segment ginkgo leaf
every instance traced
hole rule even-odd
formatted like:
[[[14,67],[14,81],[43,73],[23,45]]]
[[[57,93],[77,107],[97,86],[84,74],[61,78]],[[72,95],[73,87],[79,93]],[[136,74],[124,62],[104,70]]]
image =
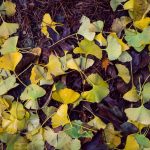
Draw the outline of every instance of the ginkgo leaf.
[[[1,80],[0,83],[0,95],[2,95],[6,93],[10,90],[16,87],[17,86],[19,85],[16,83],[16,77],[13,75],[9,77],[4,80]]]
[[[53,74],[51,75],[57,76],[61,75],[65,73],[62,69],[62,66],[60,61],[58,57],[52,54],[49,56],[49,63],[46,65],[48,69],[48,74]]]
[[[148,27],[150,23],[150,18],[148,17],[144,18],[143,18],[139,20],[134,22],[134,25],[135,27],[140,29],[143,30],[143,29]]]
[[[47,74],[46,73],[44,69],[44,67],[38,65],[34,65],[34,67],[32,69],[30,79],[31,83],[36,84],[42,79],[46,79]]]
[[[0,27],[0,36],[3,37],[9,37],[7,36],[14,34],[12,33],[16,33],[16,32],[19,27],[20,26],[16,23],[11,23],[3,22]]]
[[[95,40],[99,42],[100,44],[100,46],[106,46],[107,44],[107,40],[103,37],[102,33],[99,33],[99,34],[95,36]]]
[[[127,24],[128,24],[132,21],[130,17],[124,16],[122,16],[122,17],[114,19],[113,23],[112,24],[111,29],[114,33],[115,32],[120,38],[122,30],[124,30],[125,29]]]
[[[56,113],[52,116],[52,121],[51,119],[52,123],[52,127],[55,128],[57,127],[66,125],[66,124],[70,123],[70,121],[68,117],[67,110],[68,112],[68,105],[66,104],[62,104],[58,109]]]
[[[143,96],[144,102],[148,102],[150,99],[150,83],[149,82],[145,84],[143,88],[142,94]]]
[[[92,75],[88,76],[87,80],[89,83],[90,84],[94,87],[89,91],[82,92],[82,94],[81,94],[83,98],[90,102],[96,102],[98,103],[109,94],[108,84],[97,74],[90,74]]]
[[[106,59],[102,59],[102,68],[106,71],[108,67],[111,63],[108,58],[104,58]]]
[[[7,54],[1,57],[0,58],[0,68],[2,68],[8,70],[14,71],[17,65],[20,61],[22,58],[22,54],[18,52],[14,52],[14,53]]]
[[[45,13],[47,14],[44,14],[41,26],[41,31],[47,38],[51,38],[50,37],[48,30],[48,26],[49,27],[55,31],[57,34],[56,27],[57,25],[61,25],[62,24],[53,21],[50,15],[51,14]]]
[[[13,36],[15,37],[11,37],[7,39],[1,47],[2,47],[0,50],[1,54],[4,54],[2,55],[7,54],[14,52],[18,51],[17,50],[17,47],[16,47],[18,40],[18,36]]]
[[[91,41],[93,40],[95,36],[95,32],[101,32],[103,28],[104,24],[102,21],[99,21],[91,23],[89,18],[85,16],[82,16],[81,20],[80,21],[81,25],[77,33],[81,35],[88,40]]]
[[[111,8],[112,6],[112,8],[114,12],[121,3],[127,1],[125,0],[111,0],[110,3]]]
[[[30,86],[29,84],[21,94],[20,99],[24,101],[27,100],[37,100],[37,98],[44,96],[46,93],[46,91],[41,87],[35,84],[30,84]]]
[[[40,120],[38,115],[33,113],[30,113],[30,117],[28,121],[27,128],[29,132],[30,132],[37,129],[40,125]]]
[[[77,139],[83,137],[92,138],[93,135],[91,131],[86,131],[84,127],[82,122],[79,120],[74,120],[76,121],[72,121],[71,124],[69,124],[65,125],[64,129],[67,134],[71,137]]]
[[[136,87],[133,85],[131,89],[126,93],[123,95],[123,98],[128,101],[132,102],[136,102],[140,99],[137,93]]]
[[[150,124],[150,110],[149,110],[142,105],[143,106],[141,106],[137,108],[131,108],[125,109],[125,112],[129,120],[140,122],[141,124],[148,125]]]
[[[122,48],[120,44],[117,39],[110,34],[107,38],[108,46],[107,45],[106,52],[107,50],[109,60],[117,60],[115,59],[119,58],[119,56],[120,56],[122,52]]]
[[[55,91],[52,93],[52,97],[53,99],[62,103],[67,104],[73,103],[79,99],[80,95],[79,93],[74,91],[74,90],[66,88],[62,89],[61,89],[57,91]]]
[[[92,55],[93,55],[99,59],[103,58],[102,57],[102,52],[101,48],[97,45],[96,45],[94,41],[89,41],[85,39],[83,40],[79,43],[79,47],[76,47],[73,52],[76,54],[79,54],[77,53],[81,54],[85,54],[86,56],[86,58],[89,54]]]
[[[131,55],[127,52],[125,51],[123,52],[122,53],[118,59],[119,61],[124,62],[130,62],[132,59]]]
[[[129,83],[131,78],[129,72],[128,68],[125,66],[121,64],[116,64],[116,65],[118,72],[118,76],[119,76],[123,79],[125,83]]]
[[[14,150],[27,150],[28,141],[25,137],[21,136],[19,136],[16,141],[15,143],[14,141],[14,147],[13,145]],[[12,148],[12,147],[11,146],[11,148]]]
[[[4,1],[0,7],[0,10],[3,11],[1,12],[5,14],[5,12],[7,16],[13,16],[15,14],[16,10],[16,4],[10,1],[5,1],[5,3]]]
[[[1,118],[2,114],[4,111],[5,110],[9,108],[9,103],[2,97],[0,97],[0,116]]]
[[[107,143],[110,149],[111,148],[112,149],[116,147],[121,143],[121,139],[119,131],[115,131],[113,124],[110,123],[109,122],[104,130],[105,138]]]
[[[143,148],[150,148],[150,140],[143,134],[135,134],[134,136],[136,140],[142,149]]]
[[[127,136],[126,144],[124,150],[139,150],[140,146],[139,148],[139,145],[136,140],[133,134]]]
[[[129,10],[129,13],[130,17],[134,19],[135,20],[139,20],[146,15],[149,11],[150,10],[148,1],[146,0],[131,0],[127,1],[124,5],[124,9],[126,10]]]
[[[69,136],[63,131],[58,131],[60,132],[56,133],[51,129],[52,128],[46,127],[44,131],[44,137],[46,141],[56,149],[61,150],[80,150],[81,145],[79,140],[75,139],[73,139]],[[49,136],[50,135],[52,136]]]
[[[25,118],[26,114],[26,110],[25,110],[23,105],[21,103],[14,101],[11,106],[11,109],[9,110],[10,114],[16,118],[16,119],[21,120],[24,118]]]
[[[44,141],[43,137],[41,133],[38,133],[33,136],[32,137],[31,141],[27,146],[27,150],[36,150],[34,149],[39,150],[44,150]]]
[[[106,125],[99,117],[95,116],[94,117],[94,118],[88,122],[88,126],[89,125],[99,130],[102,129],[103,129],[107,126]]]

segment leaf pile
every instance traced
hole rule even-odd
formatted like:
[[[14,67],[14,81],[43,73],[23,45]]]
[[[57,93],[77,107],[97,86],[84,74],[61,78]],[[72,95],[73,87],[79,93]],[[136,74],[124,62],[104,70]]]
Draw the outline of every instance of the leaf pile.
[[[53,18],[50,13],[46,13],[42,16],[40,24],[40,33],[43,39],[51,42],[51,45],[46,49],[37,45],[33,47],[19,47],[20,38],[19,29],[20,24],[7,22],[7,18],[14,16],[17,11],[16,4],[7,0],[0,5],[1,22],[0,29],[0,137],[1,145],[7,150],[45,150],[43,149],[74,150],[86,149],[90,150],[113,149],[136,150],[146,150],[150,149],[150,134],[149,130],[150,120],[150,62],[150,19],[149,14],[150,8],[150,4],[148,0],[110,0],[110,5],[115,13],[120,6],[124,11],[128,11],[128,16],[124,15],[119,18],[114,19],[110,32],[105,32],[105,22],[101,20],[96,21],[92,21],[87,17],[83,15],[80,21],[80,27],[72,34],[65,37],[62,34],[62,30],[66,28],[64,22]],[[40,61],[45,53],[47,61]],[[56,40],[60,35],[62,35],[62,39]],[[64,49],[61,44],[64,41]],[[65,42],[70,39],[71,42]],[[141,58],[144,57],[144,62]]]

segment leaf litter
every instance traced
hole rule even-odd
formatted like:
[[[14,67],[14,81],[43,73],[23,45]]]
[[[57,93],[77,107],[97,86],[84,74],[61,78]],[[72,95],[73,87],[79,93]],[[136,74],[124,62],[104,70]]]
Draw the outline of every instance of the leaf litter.
[[[1,148],[8,150],[17,150],[21,149],[30,150],[58,149],[63,150],[78,150],[83,149],[87,150],[118,149],[131,150],[150,149],[150,133],[149,129],[150,121],[150,108],[149,104],[150,98],[150,57],[149,47],[150,41],[149,37],[150,29],[149,25],[150,21],[149,15],[150,5],[148,0],[114,0],[98,1],[90,0],[80,1],[75,0],[74,2],[61,0],[62,1],[29,1],[9,1],[7,0],[1,3],[0,10],[1,15],[0,36],[0,119],[0,134]]]

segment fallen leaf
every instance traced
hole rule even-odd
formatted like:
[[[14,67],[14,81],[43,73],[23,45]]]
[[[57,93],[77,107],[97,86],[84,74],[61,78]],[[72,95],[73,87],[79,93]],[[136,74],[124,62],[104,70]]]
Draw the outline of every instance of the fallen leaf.
[[[102,68],[106,71],[110,63],[109,59],[107,58],[103,59],[102,60]]]
[[[77,33],[81,35],[85,38],[90,41],[94,41],[93,40],[95,36],[95,32],[101,32],[103,29],[104,24],[103,21],[99,21],[91,23],[89,18],[85,16],[82,16],[81,20],[80,21],[81,25]]]
[[[14,53],[7,54],[1,57],[0,58],[0,68],[2,68],[8,70],[15,71],[15,69],[17,65],[20,61],[22,58],[22,54],[18,52],[14,52]]]
[[[7,16],[13,16],[16,12],[16,4],[10,1],[5,1],[5,3],[4,1],[0,7],[1,12],[2,10],[2,14],[5,14],[5,12]]]
[[[143,18],[139,20],[134,22],[134,26],[139,29],[143,30],[143,29],[148,27],[150,23],[150,18],[148,17],[144,18]]]
[[[94,41],[89,41],[85,39],[83,40],[79,43],[79,47],[77,47],[72,51],[76,54],[79,54],[77,53],[81,54],[85,54],[86,56],[86,58],[89,54],[92,55],[93,55],[99,59],[103,58],[102,57],[102,52],[101,48],[97,45],[96,45]]]
[[[58,109],[56,113],[52,116],[51,123],[52,121],[52,127],[55,128],[60,127],[58,126],[63,126],[69,123],[70,123],[70,121],[68,117],[67,110],[68,112],[68,105],[66,104],[62,104]]]
[[[0,36],[3,37],[7,37],[13,34],[13,33],[17,33],[16,32],[19,27],[20,26],[16,23],[8,23],[3,21],[3,22],[0,27]]]
[[[48,30],[48,26],[49,27],[57,33],[58,33],[56,30],[56,26],[59,25],[63,25],[60,23],[54,22],[51,17],[50,14],[46,13],[47,14],[44,14],[42,21],[41,27],[41,31],[47,38],[51,38],[50,37]]]
[[[144,102],[148,102],[150,99],[150,83],[149,82],[145,84],[143,88],[142,94],[143,96]]]
[[[107,46],[107,40],[103,37],[102,33],[99,33],[99,34],[95,36],[95,40],[99,42],[100,44],[100,46]]]
[[[17,86],[19,85],[16,83],[16,77],[13,75],[9,77],[4,80],[1,80],[0,83],[0,95],[2,95],[6,93],[10,90],[16,87]]]
[[[135,134],[134,136],[136,140],[140,146],[141,149],[146,148],[150,148],[150,140],[143,134]]]
[[[114,60],[118,59],[122,52],[122,48],[120,44],[116,38],[110,34],[107,38],[108,45],[106,49],[106,51],[108,55],[109,60]]]
[[[125,112],[129,120],[136,121],[144,125],[149,125],[150,123],[150,110],[146,108],[142,105],[142,106],[135,108],[129,108],[125,109]]]
[[[91,138],[93,137],[93,135],[91,131],[86,131],[86,128],[84,128],[83,124],[80,120],[76,120],[72,122],[70,123],[72,124],[69,124],[65,125],[64,129],[65,133],[66,133],[71,137],[77,139],[82,137]]]
[[[7,39],[1,47],[2,47],[0,50],[1,54],[4,54],[2,55],[12,53],[17,51],[17,47],[16,47],[18,40],[18,36],[13,36],[15,37],[11,37]]]
[[[20,99],[24,101],[27,100],[37,100],[37,98],[44,96],[46,93],[46,91],[41,87],[35,84],[32,84],[28,85],[22,93],[20,97]]]
[[[61,89],[57,91],[54,91],[52,94],[52,98],[57,101],[62,103],[67,104],[73,103],[79,99],[80,95],[79,93],[74,91],[74,90],[66,88],[62,89]]]
[[[137,90],[135,86],[133,85],[131,89],[126,93],[123,95],[123,98],[128,101],[133,102],[137,102],[140,98],[137,93]]]
[[[124,62],[128,62],[132,61],[132,57],[131,56],[128,52],[125,51],[123,52],[122,53],[118,59],[120,61],[124,63]]]
[[[105,129],[106,125],[99,117],[95,116],[94,117],[94,118],[88,122],[88,126],[89,125],[95,128],[96,129],[100,130],[101,129]]]
[[[125,0],[111,0],[110,3],[110,5],[114,12],[115,10],[116,12],[117,7],[123,2],[127,1]]]
[[[127,137],[126,144],[124,150],[139,150],[140,146],[139,148],[139,145],[136,140],[134,136],[134,134],[129,135]]]
[[[105,134],[106,141],[108,145],[111,149],[114,148],[116,148],[121,142],[120,132],[119,131],[115,131],[114,128],[113,124],[110,123],[109,122],[104,130],[104,134]]]
[[[46,66],[48,70],[48,74],[53,74],[51,75],[58,76],[66,73],[62,70],[62,66],[60,61],[59,58],[52,54],[49,56],[49,62]]]
[[[82,92],[82,94],[81,94],[83,98],[90,102],[94,102],[98,103],[109,94],[109,91],[107,82],[106,82],[97,74],[90,74],[92,75],[88,76],[87,80],[89,83],[90,84],[91,84],[93,88],[89,91]]]
[[[116,64],[116,65],[118,72],[118,76],[119,76],[123,79],[125,83],[129,83],[131,78],[129,72],[128,68],[125,66],[121,64]]]

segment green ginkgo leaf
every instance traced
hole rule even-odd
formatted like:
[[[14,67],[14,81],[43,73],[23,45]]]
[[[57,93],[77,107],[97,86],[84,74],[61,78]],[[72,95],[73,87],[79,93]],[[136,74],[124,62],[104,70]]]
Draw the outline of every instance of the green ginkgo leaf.
[[[134,136],[139,145],[143,148],[150,148],[150,140],[143,134],[135,134]]]
[[[144,102],[148,102],[150,99],[150,83],[149,82],[145,84],[143,88],[142,94],[143,96]]]
[[[17,33],[16,32],[19,27],[20,26],[16,23],[11,23],[3,22],[0,27],[0,36],[3,37],[7,37],[13,34],[13,33]]]
[[[118,59],[122,52],[122,48],[120,44],[116,38],[110,34],[107,38],[108,45],[106,49],[108,56],[109,60],[114,60]]]
[[[129,29],[125,30],[125,40],[127,41],[128,45],[134,47],[136,51],[141,52],[147,44],[150,44],[150,36],[149,38],[150,31],[150,27],[146,28],[143,30],[144,31],[140,33],[132,29]]]
[[[96,45],[94,41],[89,41],[85,39],[83,40],[79,43],[79,47],[76,47],[73,52],[76,54],[85,54],[86,56],[86,58],[89,54],[92,55],[93,55],[99,59],[103,58],[102,57],[102,52],[101,48],[97,45]]]
[[[71,137],[77,139],[83,137],[92,138],[93,135],[91,131],[88,131],[84,130],[83,124],[80,120],[76,120],[74,121],[70,124],[65,125],[64,129],[67,134]]]
[[[24,101],[27,100],[37,100],[37,98],[44,96],[46,93],[46,91],[41,87],[35,84],[30,84],[30,85],[26,87],[24,91],[22,93],[20,97],[20,99]]]
[[[111,8],[112,6],[112,8],[114,12],[121,3],[127,1],[125,0],[111,0],[110,3]]]
[[[82,92],[82,94],[81,94],[83,98],[90,102],[96,102],[98,103],[109,94],[109,91],[107,82],[106,82],[97,74],[90,74],[92,75],[88,76],[87,80],[89,84],[91,84],[93,88],[89,91]]]
[[[2,55],[10,53],[15,52],[17,51],[17,47],[16,47],[18,40],[18,36],[13,36],[15,37],[11,37],[7,39],[1,47],[2,47],[0,50],[1,54],[4,54]]]
[[[2,95],[6,93],[10,90],[16,87],[17,86],[19,85],[16,83],[16,77],[13,75],[9,77],[4,80],[0,80],[0,95]]]
[[[121,64],[116,64],[116,65],[118,72],[118,76],[119,76],[123,79],[125,83],[129,83],[131,78],[129,72],[128,68],[125,66]]]
[[[129,108],[125,109],[125,112],[129,120],[134,121],[136,121],[140,123],[145,125],[149,125],[150,123],[150,110],[146,108],[142,105],[143,106],[141,106],[137,108]]]

